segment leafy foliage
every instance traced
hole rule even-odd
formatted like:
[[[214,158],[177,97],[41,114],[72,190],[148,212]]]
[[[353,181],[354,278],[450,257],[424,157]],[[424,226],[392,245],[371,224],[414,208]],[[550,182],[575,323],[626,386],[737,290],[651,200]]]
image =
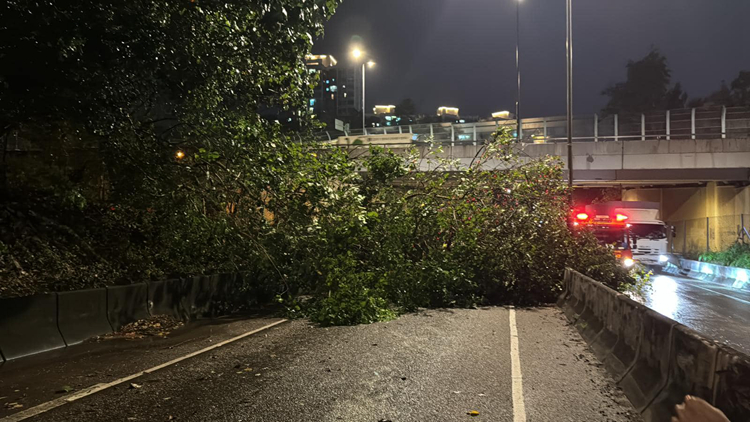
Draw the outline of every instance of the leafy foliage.
[[[291,142],[289,128],[260,117],[259,108],[274,107],[292,112],[299,123],[298,140],[308,137],[305,111],[312,81],[302,60],[338,2],[331,0],[271,0],[251,2],[131,2],[103,5],[97,2],[56,1],[54,6],[25,0],[15,0],[2,17],[0,111],[3,139],[20,139],[28,154],[13,155],[5,164],[8,171],[0,217],[0,295],[6,296],[219,272],[243,272],[247,290],[277,297],[294,314],[304,313],[322,324],[351,324],[381,320],[416,308],[508,303],[533,304],[555,300],[566,264],[617,287],[631,279],[590,234],[568,231],[567,189],[561,181],[561,164],[553,159],[528,160],[507,131],[498,132],[469,166],[446,158],[440,147],[412,151],[408,158],[381,147],[369,147],[361,159],[351,159],[349,151],[322,144]]]
[[[688,95],[683,91],[680,82],[671,87],[671,71],[668,66],[666,57],[654,48],[643,59],[636,61],[629,61],[627,65],[627,77],[626,81],[609,86],[602,93],[610,98],[603,111],[606,114],[633,112],[641,113],[646,111],[684,108],[687,102]]]
[[[717,252],[707,252],[700,255],[698,260],[705,262],[726,266],[750,269],[750,245],[742,243],[736,243],[726,250]]]

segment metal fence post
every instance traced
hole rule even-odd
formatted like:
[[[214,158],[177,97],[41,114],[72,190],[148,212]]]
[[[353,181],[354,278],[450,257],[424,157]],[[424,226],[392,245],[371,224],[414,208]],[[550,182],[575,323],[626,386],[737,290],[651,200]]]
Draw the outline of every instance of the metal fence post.
[[[614,117],[614,136],[616,142],[618,140],[619,126],[618,118],[618,114],[615,114]]]
[[[413,133],[411,134],[415,133],[413,131],[412,125],[409,125],[409,133]]]
[[[476,145],[477,143],[477,123],[475,122],[473,126],[473,145]]]
[[[671,128],[670,129],[671,124],[670,119],[670,112],[668,109],[666,112],[666,139],[669,140],[670,140]]]
[[[744,214],[741,213],[740,215],[741,229],[741,236],[740,234],[743,244],[746,231],[745,226],[744,218]]]
[[[332,139],[329,132],[327,131],[326,130],[326,134],[327,136],[329,141],[333,140]]]
[[[430,123],[430,136],[433,137],[434,137],[434,132],[433,125],[434,124]]]
[[[710,217],[706,217],[706,252],[710,252]]]
[[[543,120],[543,131],[544,141],[547,142],[547,120],[545,117]]]
[[[594,117],[594,141],[597,142],[598,142],[598,116],[595,112]]]
[[[641,140],[644,141],[645,141],[645,130],[646,132],[645,125],[645,115],[643,112],[641,115]]]
[[[363,136],[367,136],[368,135],[366,127],[363,127]]]
[[[455,131],[454,126],[455,125],[451,124],[451,146],[454,146],[455,138]]]
[[[404,133],[402,131],[402,126],[400,125],[398,127],[399,131],[399,135],[400,134]]]
[[[386,127],[384,125],[383,130],[383,134],[386,135],[387,133]]]
[[[726,106],[722,106],[721,121],[721,138],[724,139],[726,138],[726,115],[727,109],[726,111]]]
[[[692,107],[691,112],[691,139],[696,139],[696,109]]]
[[[522,142],[523,136],[523,126],[522,128],[523,123],[522,119],[519,120],[520,124],[518,126],[518,135],[517,133],[518,138],[518,142]]]

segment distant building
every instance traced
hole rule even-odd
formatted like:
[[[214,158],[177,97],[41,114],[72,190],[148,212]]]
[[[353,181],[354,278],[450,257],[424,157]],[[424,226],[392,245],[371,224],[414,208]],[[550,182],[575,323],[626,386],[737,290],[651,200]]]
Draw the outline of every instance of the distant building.
[[[373,109],[373,113],[376,115],[394,115],[396,110],[396,106],[392,105],[376,105]]]
[[[513,118],[512,114],[508,111],[500,111],[492,113],[492,116],[493,120],[507,120]]]
[[[444,107],[439,107],[437,110],[437,115],[441,117],[453,117],[458,118],[459,116],[459,109],[455,107],[448,107],[442,106]]]
[[[350,124],[354,127],[362,126],[355,124],[361,121],[362,111],[362,73],[359,67],[351,67],[339,66],[335,58],[330,55],[307,55],[306,62],[309,72],[319,74],[319,82],[314,88],[312,97],[309,102],[309,111],[315,114],[321,122],[326,123],[329,128],[334,128],[334,120],[338,119]]]

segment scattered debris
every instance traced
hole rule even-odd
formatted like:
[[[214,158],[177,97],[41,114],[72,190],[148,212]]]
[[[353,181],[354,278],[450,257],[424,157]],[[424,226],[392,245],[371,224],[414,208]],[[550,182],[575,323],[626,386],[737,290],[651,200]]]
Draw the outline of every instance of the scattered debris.
[[[477,412],[479,411],[473,410],[469,412],[467,412],[468,415],[473,416],[477,416],[481,413]]]
[[[74,388],[68,385],[65,385],[60,389],[54,392],[57,394],[63,394],[68,393],[75,390],[74,389]]]
[[[130,383],[129,388],[130,389],[139,389],[143,386],[140,384],[134,383]]]
[[[23,408],[23,405],[16,402],[5,403],[5,408],[9,410],[13,410]]]
[[[124,325],[121,329],[114,333],[98,337],[98,339],[112,339],[116,338],[139,339],[146,337],[165,337],[174,330],[185,324],[177,318],[167,315],[156,315],[145,319],[140,320]]]

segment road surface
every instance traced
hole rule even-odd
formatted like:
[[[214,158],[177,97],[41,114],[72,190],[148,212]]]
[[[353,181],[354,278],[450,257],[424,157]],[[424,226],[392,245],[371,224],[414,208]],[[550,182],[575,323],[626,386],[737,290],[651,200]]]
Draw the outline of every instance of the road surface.
[[[714,283],[663,273],[654,273],[652,292],[647,296],[646,305],[658,312],[714,340],[728,345],[746,354],[750,354],[750,291],[735,289]]]
[[[558,309],[549,307],[529,309],[490,308],[470,310],[437,310],[403,316],[394,321],[350,327],[319,328],[301,320],[282,323],[242,339],[65,404],[28,419],[32,421],[354,421],[370,422],[385,421],[630,421],[641,419]],[[8,362],[0,370],[0,417],[16,412],[1,409],[6,401],[20,402],[25,410],[54,399],[59,403],[94,384],[110,382],[222,340],[244,330],[256,329],[277,320],[234,321],[226,327],[200,327],[192,332],[182,327],[169,338],[129,342],[123,347],[92,345],[74,346],[47,361],[41,356],[33,363]],[[64,381],[72,384],[73,391],[54,395]]]

